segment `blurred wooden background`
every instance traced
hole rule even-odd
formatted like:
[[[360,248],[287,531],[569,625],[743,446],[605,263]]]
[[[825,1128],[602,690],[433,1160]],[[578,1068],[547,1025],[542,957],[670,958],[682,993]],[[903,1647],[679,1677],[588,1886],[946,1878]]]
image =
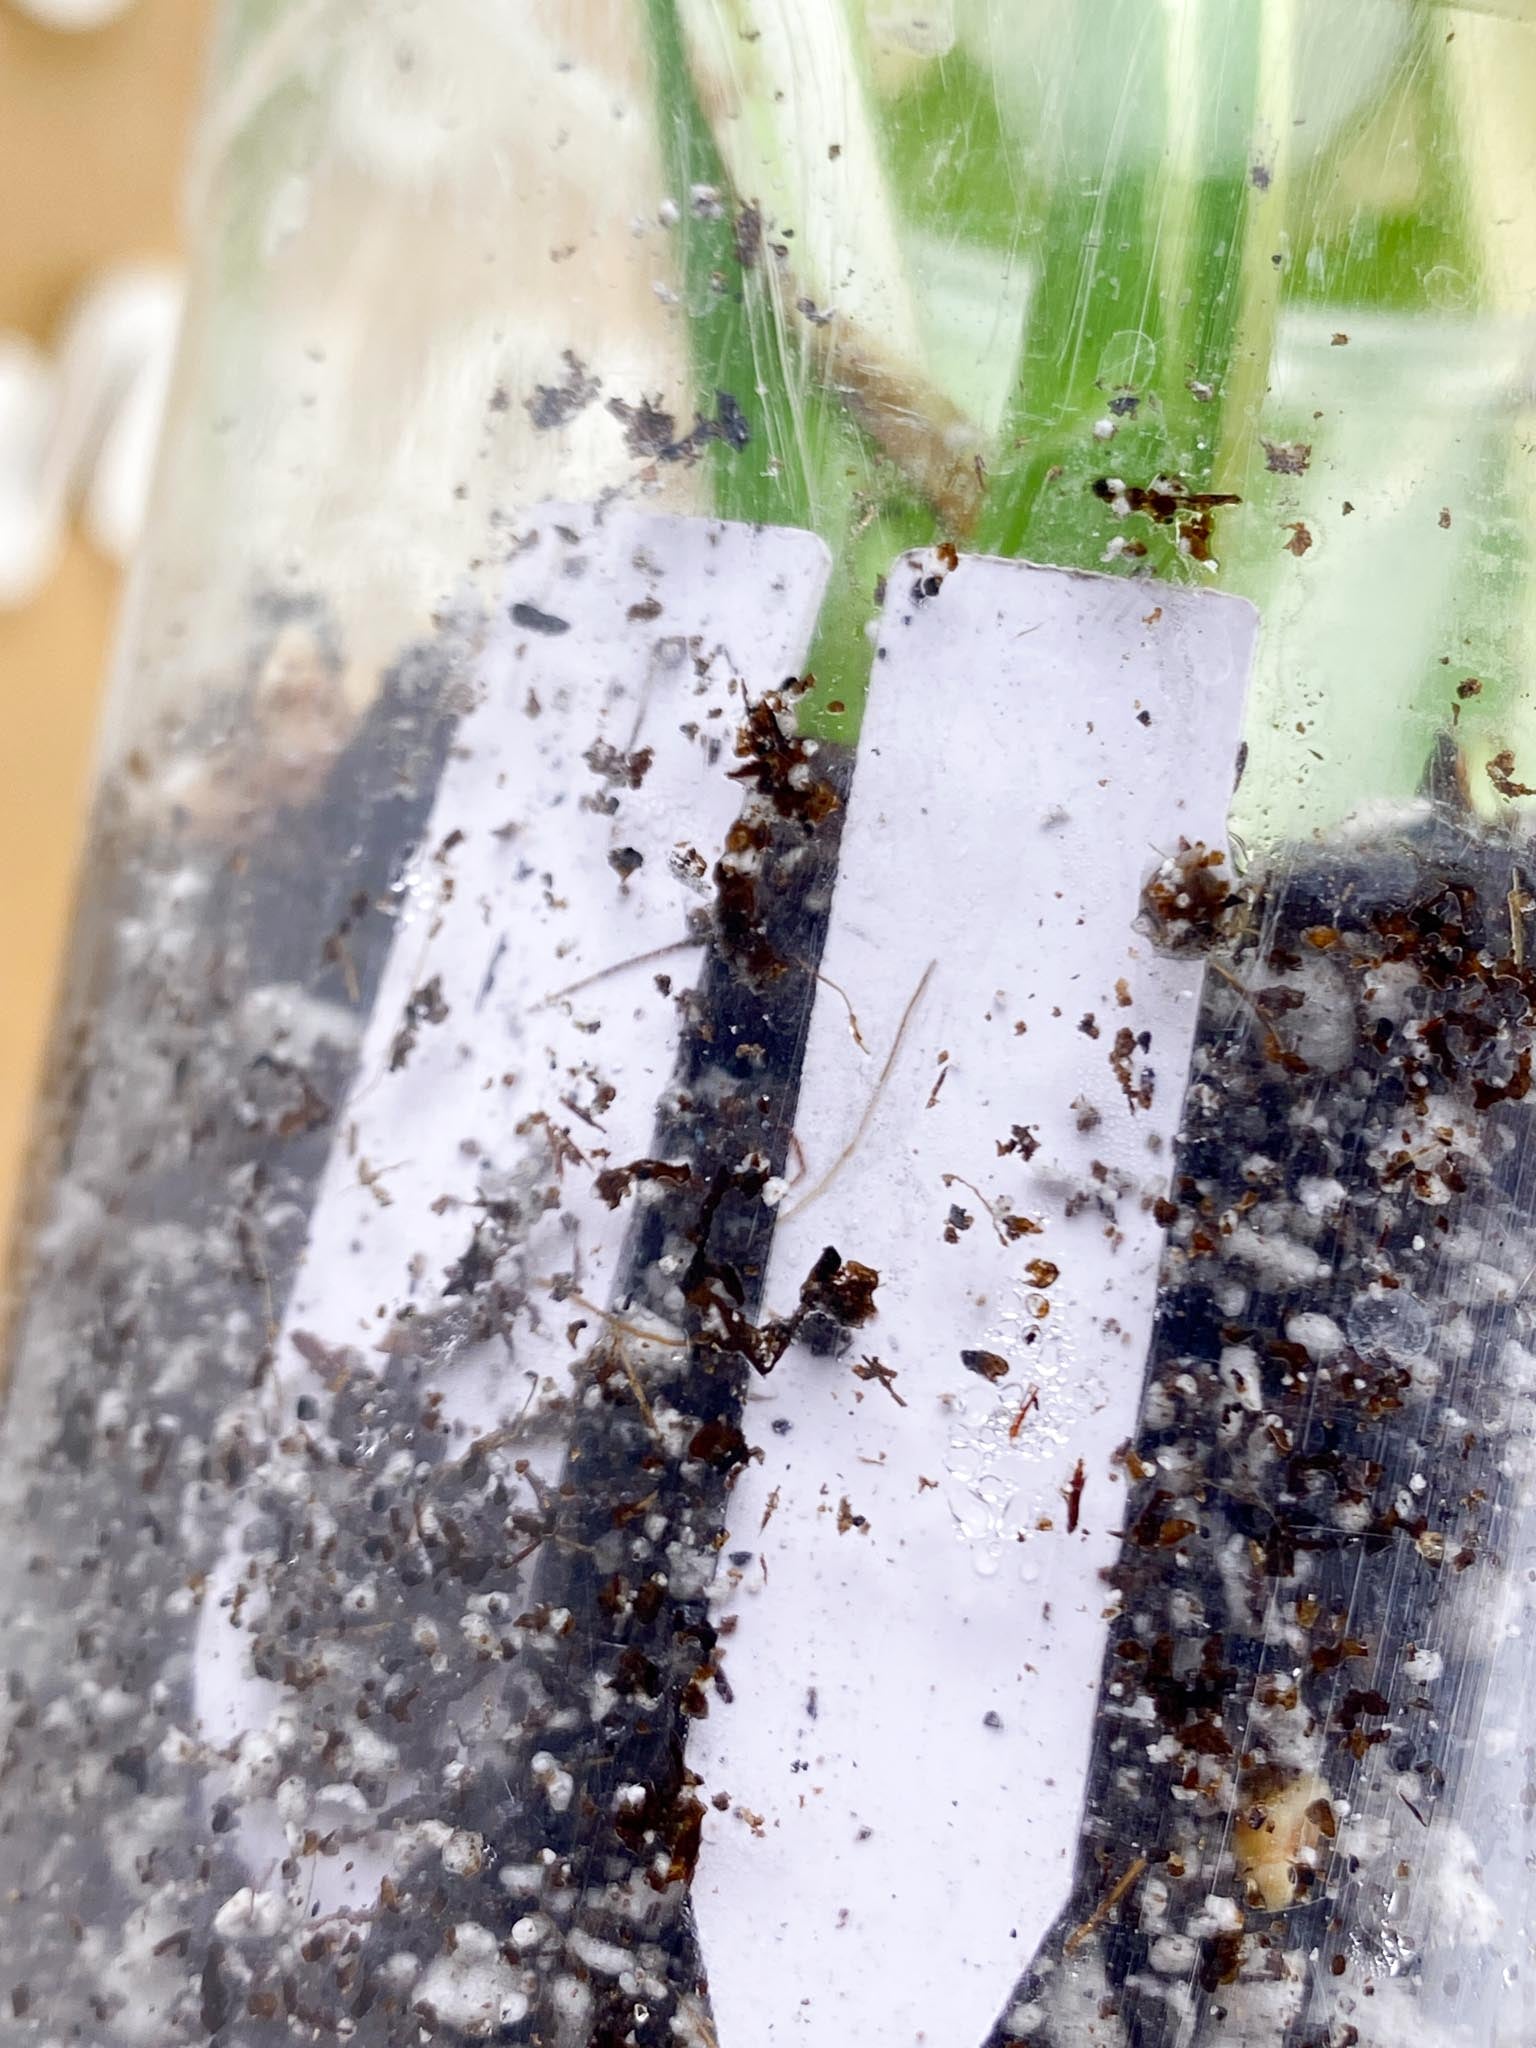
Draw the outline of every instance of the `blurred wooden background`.
[[[173,255],[178,247],[180,172],[204,62],[210,0],[142,0],[118,21],[83,35],[44,31],[0,0],[0,323],[50,346],[72,299],[99,265],[116,258]],[[0,611],[0,1248],[8,1239],[32,1091],[43,1048],[66,923],[89,776],[98,695],[116,613],[118,575],[82,538],[73,537],[56,576],[36,602],[17,612]]]

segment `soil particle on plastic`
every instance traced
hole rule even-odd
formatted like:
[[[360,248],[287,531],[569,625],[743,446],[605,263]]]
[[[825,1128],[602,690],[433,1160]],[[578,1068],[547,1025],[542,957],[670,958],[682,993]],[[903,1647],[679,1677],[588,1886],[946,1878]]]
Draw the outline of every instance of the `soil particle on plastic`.
[[[1527,1270],[1533,1217],[1526,1128],[1536,1026],[1536,978],[1512,936],[1510,897],[1520,889],[1514,846],[1439,811],[1408,817],[1370,845],[1296,856],[1234,889],[1205,850],[1185,847],[1147,889],[1148,921],[1174,945],[1213,949],[1171,1186],[1154,1210],[1167,1235],[1138,1431],[1118,1456],[1129,1482],[1072,1897],[1013,1991],[987,2048],[1184,2048],[1242,2037],[1292,2045],[1397,2039],[1396,2021],[1361,2032],[1386,1954],[1459,1959],[1484,1939],[1438,1926],[1415,1879],[1439,1857],[1481,1854],[1463,1791],[1483,1754],[1491,1654],[1486,1617],[1504,1599],[1511,1521],[1535,1414],[1510,1311]],[[1282,1028],[1309,1056],[1276,1058]]]

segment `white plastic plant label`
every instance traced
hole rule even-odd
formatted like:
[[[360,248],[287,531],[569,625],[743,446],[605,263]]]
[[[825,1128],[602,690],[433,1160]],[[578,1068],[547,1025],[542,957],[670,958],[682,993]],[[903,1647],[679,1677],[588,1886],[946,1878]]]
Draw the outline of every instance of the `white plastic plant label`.
[[[441,1430],[461,1444],[521,1423],[528,1460],[557,1475],[560,1445],[530,1428],[608,1308],[628,1221],[602,1174],[643,1156],[678,1054],[679,1006],[696,977],[712,871],[742,799],[734,741],[747,704],[775,688],[804,661],[826,577],[826,549],[803,532],[549,504],[533,515],[507,569],[505,607],[489,626],[469,705],[454,738],[324,1177],[254,1433],[276,1438],[315,1419],[342,1383],[411,1379],[415,1319],[439,1315],[420,1345]],[[233,1531],[221,1580],[204,1603],[195,1674],[202,1737],[247,1756],[233,1783],[269,1791],[281,1778],[275,1743],[292,1731],[280,1689],[254,1672],[248,1632],[263,1603],[240,1586],[256,1533]],[[365,1849],[307,1858],[310,1891],[335,1908],[372,1898],[394,1852],[384,1832]],[[296,1838],[326,1833],[266,1797],[239,1802],[239,1829],[253,1870],[272,1869]],[[497,1311],[443,1335],[440,1315],[473,1296],[499,1258]],[[395,1752],[354,1730],[349,1753],[377,1749],[392,1784]],[[289,1484],[302,1501],[306,1452],[289,1442]],[[354,1589],[355,1620],[365,1622],[378,1596],[371,1582]],[[318,1818],[356,1822],[343,1792]]]
[[[1146,877],[1183,840],[1222,846],[1256,617],[1247,603],[1206,593],[991,560],[911,557],[892,571],[800,1093],[798,1169],[780,1204],[767,1296],[782,1308],[826,1245],[879,1271],[878,1313],[837,1359],[794,1346],[748,1404],[747,1436],[762,1449],[732,1497],[723,1600],[736,1619],[727,1664],[736,1704],[700,1724],[691,1759],[709,1787],[729,1790],[731,1813],[706,1836],[695,1897],[721,2044],[980,2044],[1067,1892],[1080,1830],[1085,1768],[1099,1693],[1107,1588],[1126,1491],[1116,1451],[1134,1431],[1150,1332],[1166,1192],[1200,993],[1201,965],[1160,955],[1136,927]]]
[[[695,980],[712,869],[742,800],[733,741],[745,707],[799,667],[812,633],[827,569],[824,546],[804,533],[554,506],[537,513],[507,575],[508,603],[489,631],[472,709],[459,728],[423,844],[413,903],[391,954],[287,1319],[290,1332],[319,1328],[362,1348],[393,1327],[465,1246],[465,1220],[517,1178],[517,1154],[553,1162],[567,1191],[557,1218],[527,1240],[529,1294],[568,1272],[567,1300],[607,1304],[624,1223],[597,1189],[598,1174],[646,1152],[659,1096],[672,1077],[678,1034],[676,996]],[[447,1402],[481,1428],[501,1401],[507,1362],[492,1346],[480,1373],[466,1361]],[[531,1317],[518,1333],[516,1371],[535,1376],[569,1359],[568,1320]]]

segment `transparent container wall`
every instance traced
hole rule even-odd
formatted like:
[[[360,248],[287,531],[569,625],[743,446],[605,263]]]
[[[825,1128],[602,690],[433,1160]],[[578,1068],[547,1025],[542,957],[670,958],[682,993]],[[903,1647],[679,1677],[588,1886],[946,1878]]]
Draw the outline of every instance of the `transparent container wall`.
[[[158,715],[216,703],[249,681],[282,624],[307,617],[349,712],[367,704],[402,647],[432,635],[436,612],[466,598],[528,504],[559,491],[586,500],[634,480],[623,427],[596,398],[644,393],[677,411],[691,379],[686,321],[665,286],[671,263],[656,207],[666,184],[644,23],[634,9],[455,5],[438,23],[405,6],[333,12],[256,0],[224,9],[207,109],[189,178],[202,252],[160,474],[158,522],[141,567],[112,733],[140,740]],[[667,503],[704,505],[686,477],[669,475],[657,492]]]
[[[151,521],[130,604],[24,1245],[0,1455],[6,1751],[0,1782],[0,2009],[18,2043],[510,2040],[552,2048],[830,2048],[869,2041],[1036,2048],[1511,2048],[1530,2042],[1535,1157],[1532,1153],[1531,304],[1536,285],[1536,27],[1526,6],[1318,0],[524,0],[229,0],[191,178],[198,261]]]

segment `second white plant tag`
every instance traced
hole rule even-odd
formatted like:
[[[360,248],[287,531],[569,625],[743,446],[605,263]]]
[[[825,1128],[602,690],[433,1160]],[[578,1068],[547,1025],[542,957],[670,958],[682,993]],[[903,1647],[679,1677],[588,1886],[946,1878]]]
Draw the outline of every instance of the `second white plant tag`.
[[[767,1296],[782,1311],[825,1246],[879,1271],[878,1314],[839,1359],[792,1349],[748,1407],[748,1437],[764,1451],[736,1489],[721,1604],[737,1616],[726,1665],[735,1701],[699,1726],[689,1760],[731,1809],[708,1831],[695,1896],[722,2045],[979,2044],[1069,1887],[1100,1671],[1104,1605],[1125,1488],[1114,1454],[1134,1425],[1152,1317],[1165,1190],[1199,1000],[1199,963],[1161,957],[1136,927],[1146,877],[1184,839],[1222,846],[1256,617],[1240,599],[992,560],[907,557],[892,572],[799,1100],[800,1169],[781,1201]]]

